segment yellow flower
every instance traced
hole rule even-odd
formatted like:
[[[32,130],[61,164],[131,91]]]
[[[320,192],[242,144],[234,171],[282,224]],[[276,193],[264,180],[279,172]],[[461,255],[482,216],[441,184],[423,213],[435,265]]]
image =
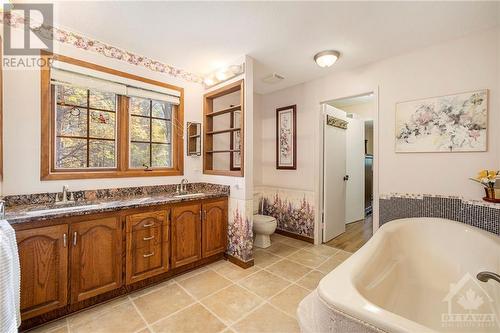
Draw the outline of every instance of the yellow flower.
[[[477,179],[482,179],[488,177],[488,170],[481,170],[478,174]]]

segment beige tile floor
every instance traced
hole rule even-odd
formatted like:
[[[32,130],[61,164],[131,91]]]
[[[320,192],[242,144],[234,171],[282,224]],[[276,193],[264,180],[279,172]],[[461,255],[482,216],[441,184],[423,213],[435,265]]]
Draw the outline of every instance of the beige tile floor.
[[[152,287],[137,292],[36,329],[31,332],[56,333],[161,333],[230,332],[243,333],[250,332],[261,333],[268,332],[279,333],[298,332],[299,328],[296,319],[296,310],[300,301],[315,288],[322,277],[351,255],[347,252],[327,246],[316,246],[275,234],[272,246],[266,249],[255,249],[255,266],[245,270],[226,261],[220,261]]]

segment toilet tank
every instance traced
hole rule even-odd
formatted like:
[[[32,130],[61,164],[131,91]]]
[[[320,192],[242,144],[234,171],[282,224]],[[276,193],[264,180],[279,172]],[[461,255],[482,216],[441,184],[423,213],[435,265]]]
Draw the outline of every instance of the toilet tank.
[[[259,214],[260,212],[261,205],[262,193],[259,192],[255,192],[253,196],[253,214]]]

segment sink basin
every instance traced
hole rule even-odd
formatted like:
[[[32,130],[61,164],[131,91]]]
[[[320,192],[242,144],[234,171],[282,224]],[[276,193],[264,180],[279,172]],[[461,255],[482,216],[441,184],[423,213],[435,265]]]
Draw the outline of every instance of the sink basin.
[[[86,210],[95,208],[99,206],[99,204],[91,204],[89,205],[71,206],[67,207],[53,208],[42,209],[38,210],[34,210],[26,212],[26,214],[31,215],[36,215],[42,213],[59,213],[64,212],[75,211]]]
[[[174,195],[175,198],[183,198],[196,197],[200,197],[206,195],[203,193],[191,193],[189,194],[184,194]]]

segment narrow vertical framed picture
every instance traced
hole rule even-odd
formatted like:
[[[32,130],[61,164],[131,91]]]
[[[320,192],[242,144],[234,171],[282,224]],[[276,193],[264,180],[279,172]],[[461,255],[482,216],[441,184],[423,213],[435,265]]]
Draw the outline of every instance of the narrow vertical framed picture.
[[[276,109],[276,168],[281,169],[296,170],[296,158],[297,154],[296,147],[296,105],[292,105]]]

